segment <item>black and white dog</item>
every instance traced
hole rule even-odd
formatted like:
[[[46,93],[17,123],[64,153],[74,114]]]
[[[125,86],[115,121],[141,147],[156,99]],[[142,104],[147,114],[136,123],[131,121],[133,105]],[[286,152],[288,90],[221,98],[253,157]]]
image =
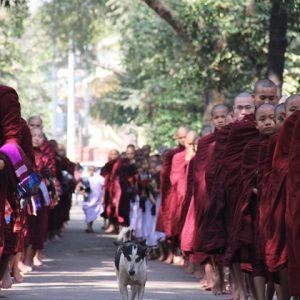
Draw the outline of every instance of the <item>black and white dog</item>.
[[[133,230],[130,228],[123,228],[119,235],[115,244],[119,246],[116,252],[115,257],[115,265],[117,278],[120,292],[122,296],[122,300],[128,300],[128,293],[127,286],[130,285],[131,287],[131,300],[142,300],[144,294],[145,286],[147,279],[147,271],[146,254],[147,248],[139,244],[132,241]]]

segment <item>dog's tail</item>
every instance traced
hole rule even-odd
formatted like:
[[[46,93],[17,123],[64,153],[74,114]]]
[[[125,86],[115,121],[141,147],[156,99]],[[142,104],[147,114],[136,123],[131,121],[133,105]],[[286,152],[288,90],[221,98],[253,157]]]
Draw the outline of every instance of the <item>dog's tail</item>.
[[[117,241],[124,241],[122,242],[131,241],[132,239],[133,233],[133,229],[130,227],[123,227],[119,234],[118,233]]]

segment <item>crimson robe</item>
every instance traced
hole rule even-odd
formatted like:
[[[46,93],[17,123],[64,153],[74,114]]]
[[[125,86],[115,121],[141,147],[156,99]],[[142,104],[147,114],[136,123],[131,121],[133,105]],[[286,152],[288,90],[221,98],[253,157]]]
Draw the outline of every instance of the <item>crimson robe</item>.
[[[292,135],[295,125],[298,116],[294,114],[287,119],[286,119],[280,131],[277,143],[275,148],[272,165],[272,173],[270,179],[271,188],[270,191],[270,199],[271,203],[270,216],[268,228],[268,232],[265,249],[265,258],[268,269],[272,272],[276,272],[281,270],[287,266],[288,256],[286,238],[286,224],[288,227],[288,222],[293,221],[288,216],[286,209],[286,182],[288,170],[288,162],[289,150],[291,145]]]
[[[194,227],[192,239],[192,247],[195,253],[198,253],[199,262],[203,262],[207,257],[201,251],[202,244],[206,233],[204,229],[204,212],[208,201],[209,195],[206,188],[206,178],[205,180],[206,170],[207,166],[211,159],[215,145],[216,134],[212,133],[200,139],[198,143],[197,152],[195,157],[194,168],[194,189],[193,193],[194,197],[194,204],[195,208],[194,213],[194,223]]]
[[[187,211],[188,205],[188,201],[190,201],[190,197],[187,197],[188,185],[189,163],[191,162],[185,160],[186,151],[182,151],[174,155],[172,162],[170,177],[171,187],[171,197],[169,203],[169,213],[165,220],[165,232],[168,237],[178,237],[181,233]]]
[[[129,213],[130,215],[130,201],[136,201],[135,197],[137,196],[138,191],[137,187],[138,175],[136,167],[134,163],[130,162],[128,158],[119,159],[120,161],[117,172],[120,186],[121,192],[118,209],[118,215],[124,220],[123,222],[126,227],[130,225]]]
[[[17,94],[15,90],[9,87],[0,85],[0,147],[7,143],[15,143],[20,144],[21,120],[20,105]],[[4,218],[5,214],[5,203],[7,198],[12,196],[12,191],[8,190],[7,180],[9,176],[10,171],[8,170],[9,166],[5,166],[4,170],[0,171],[0,257],[4,249],[4,228],[5,222]],[[6,160],[6,164],[10,163]]]
[[[101,174],[104,178],[104,194],[104,212],[102,216],[112,221],[115,217],[115,208],[112,197],[110,195],[111,186],[112,182],[112,175],[113,167],[117,160],[112,160],[108,162],[101,168]]]
[[[289,154],[289,168],[287,178],[287,190],[286,213],[285,217],[287,229],[288,266],[289,291],[291,296],[300,296],[299,278],[300,270],[300,260],[299,256],[300,244],[300,111],[296,111],[288,120],[292,117],[297,119],[295,125],[292,136]],[[290,130],[288,134],[292,134]]]
[[[218,254],[224,252],[226,237],[224,225],[224,207],[225,207],[223,178],[222,167],[222,161],[228,137],[233,124],[230,124],[223,127],[222,129],[215,132],[216,136],[215,137],[216,141],[212,157],[206,168],[205,176],[208,195],[203,214],[203,226],[205,234],[200,245],[200,250],[206,253]]]
[[[161,232],[165,232],[165,220],[168,218],[169,214],[170,200],[172,196],[170,177],[172,162],[174,155],[184,150],[183,146],[179,145],[178,147],[174,148],[166,153],[164,156],[163,162],[160,173],[160,195],[161,203],[160,205],[158,217],[156,229]]]

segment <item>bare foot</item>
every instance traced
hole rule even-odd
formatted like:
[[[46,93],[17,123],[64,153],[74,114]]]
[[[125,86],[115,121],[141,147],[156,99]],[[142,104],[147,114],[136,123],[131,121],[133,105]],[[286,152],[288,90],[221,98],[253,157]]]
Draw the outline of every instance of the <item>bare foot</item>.
[[[32,271],[32,267],[31,266],[26,264],[22,262],[19,262],[18,265],[18,267],[23,274],[28,273]]]
[[[173,264],[174,256],[172,253],[170,253],[164,262],[168,264]]]
[[[115,231],[115,226],[112,224],[108,225],[110,226],[105,230],[105,233],[114,233]]]
[[[41,260],[36,256],[33,258],[33,265],[37,267],[44,265],[43,264]]]
[[[195,264],[191,263],[188,263],[187,267],[185,269],[188,274],[193,274],[195,271]]]
[[[8,269],[9,268],[7,268],[2,278],[2,288],[4,289],[8,289],[12,287],[13,282],[11,278],[10,273]]]
[[[203,278],[200,282],[200,288],[202,289],[206,289],[208,286],[206,278]]]
[[[21,274],[20,269],[16,266],[14,266],[13,271],[13,276],[16,283],[18,283],[22,282],[24,278],[23,277]]]
[[[184,266],[184,260],[182,256],[174,256],[173,261],[174,264],[178,266]]]

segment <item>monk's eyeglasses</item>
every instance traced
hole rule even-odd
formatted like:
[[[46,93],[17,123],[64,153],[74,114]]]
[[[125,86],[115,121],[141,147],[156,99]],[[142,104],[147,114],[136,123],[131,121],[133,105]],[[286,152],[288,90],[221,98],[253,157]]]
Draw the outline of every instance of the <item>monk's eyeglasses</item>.
[[[235,109],[240,110],[238,111],[247,110],[245,111],[250,110],[254,108],[254,105],[249,105],[241,106],[243,105],[239,105],[235,106]]]

